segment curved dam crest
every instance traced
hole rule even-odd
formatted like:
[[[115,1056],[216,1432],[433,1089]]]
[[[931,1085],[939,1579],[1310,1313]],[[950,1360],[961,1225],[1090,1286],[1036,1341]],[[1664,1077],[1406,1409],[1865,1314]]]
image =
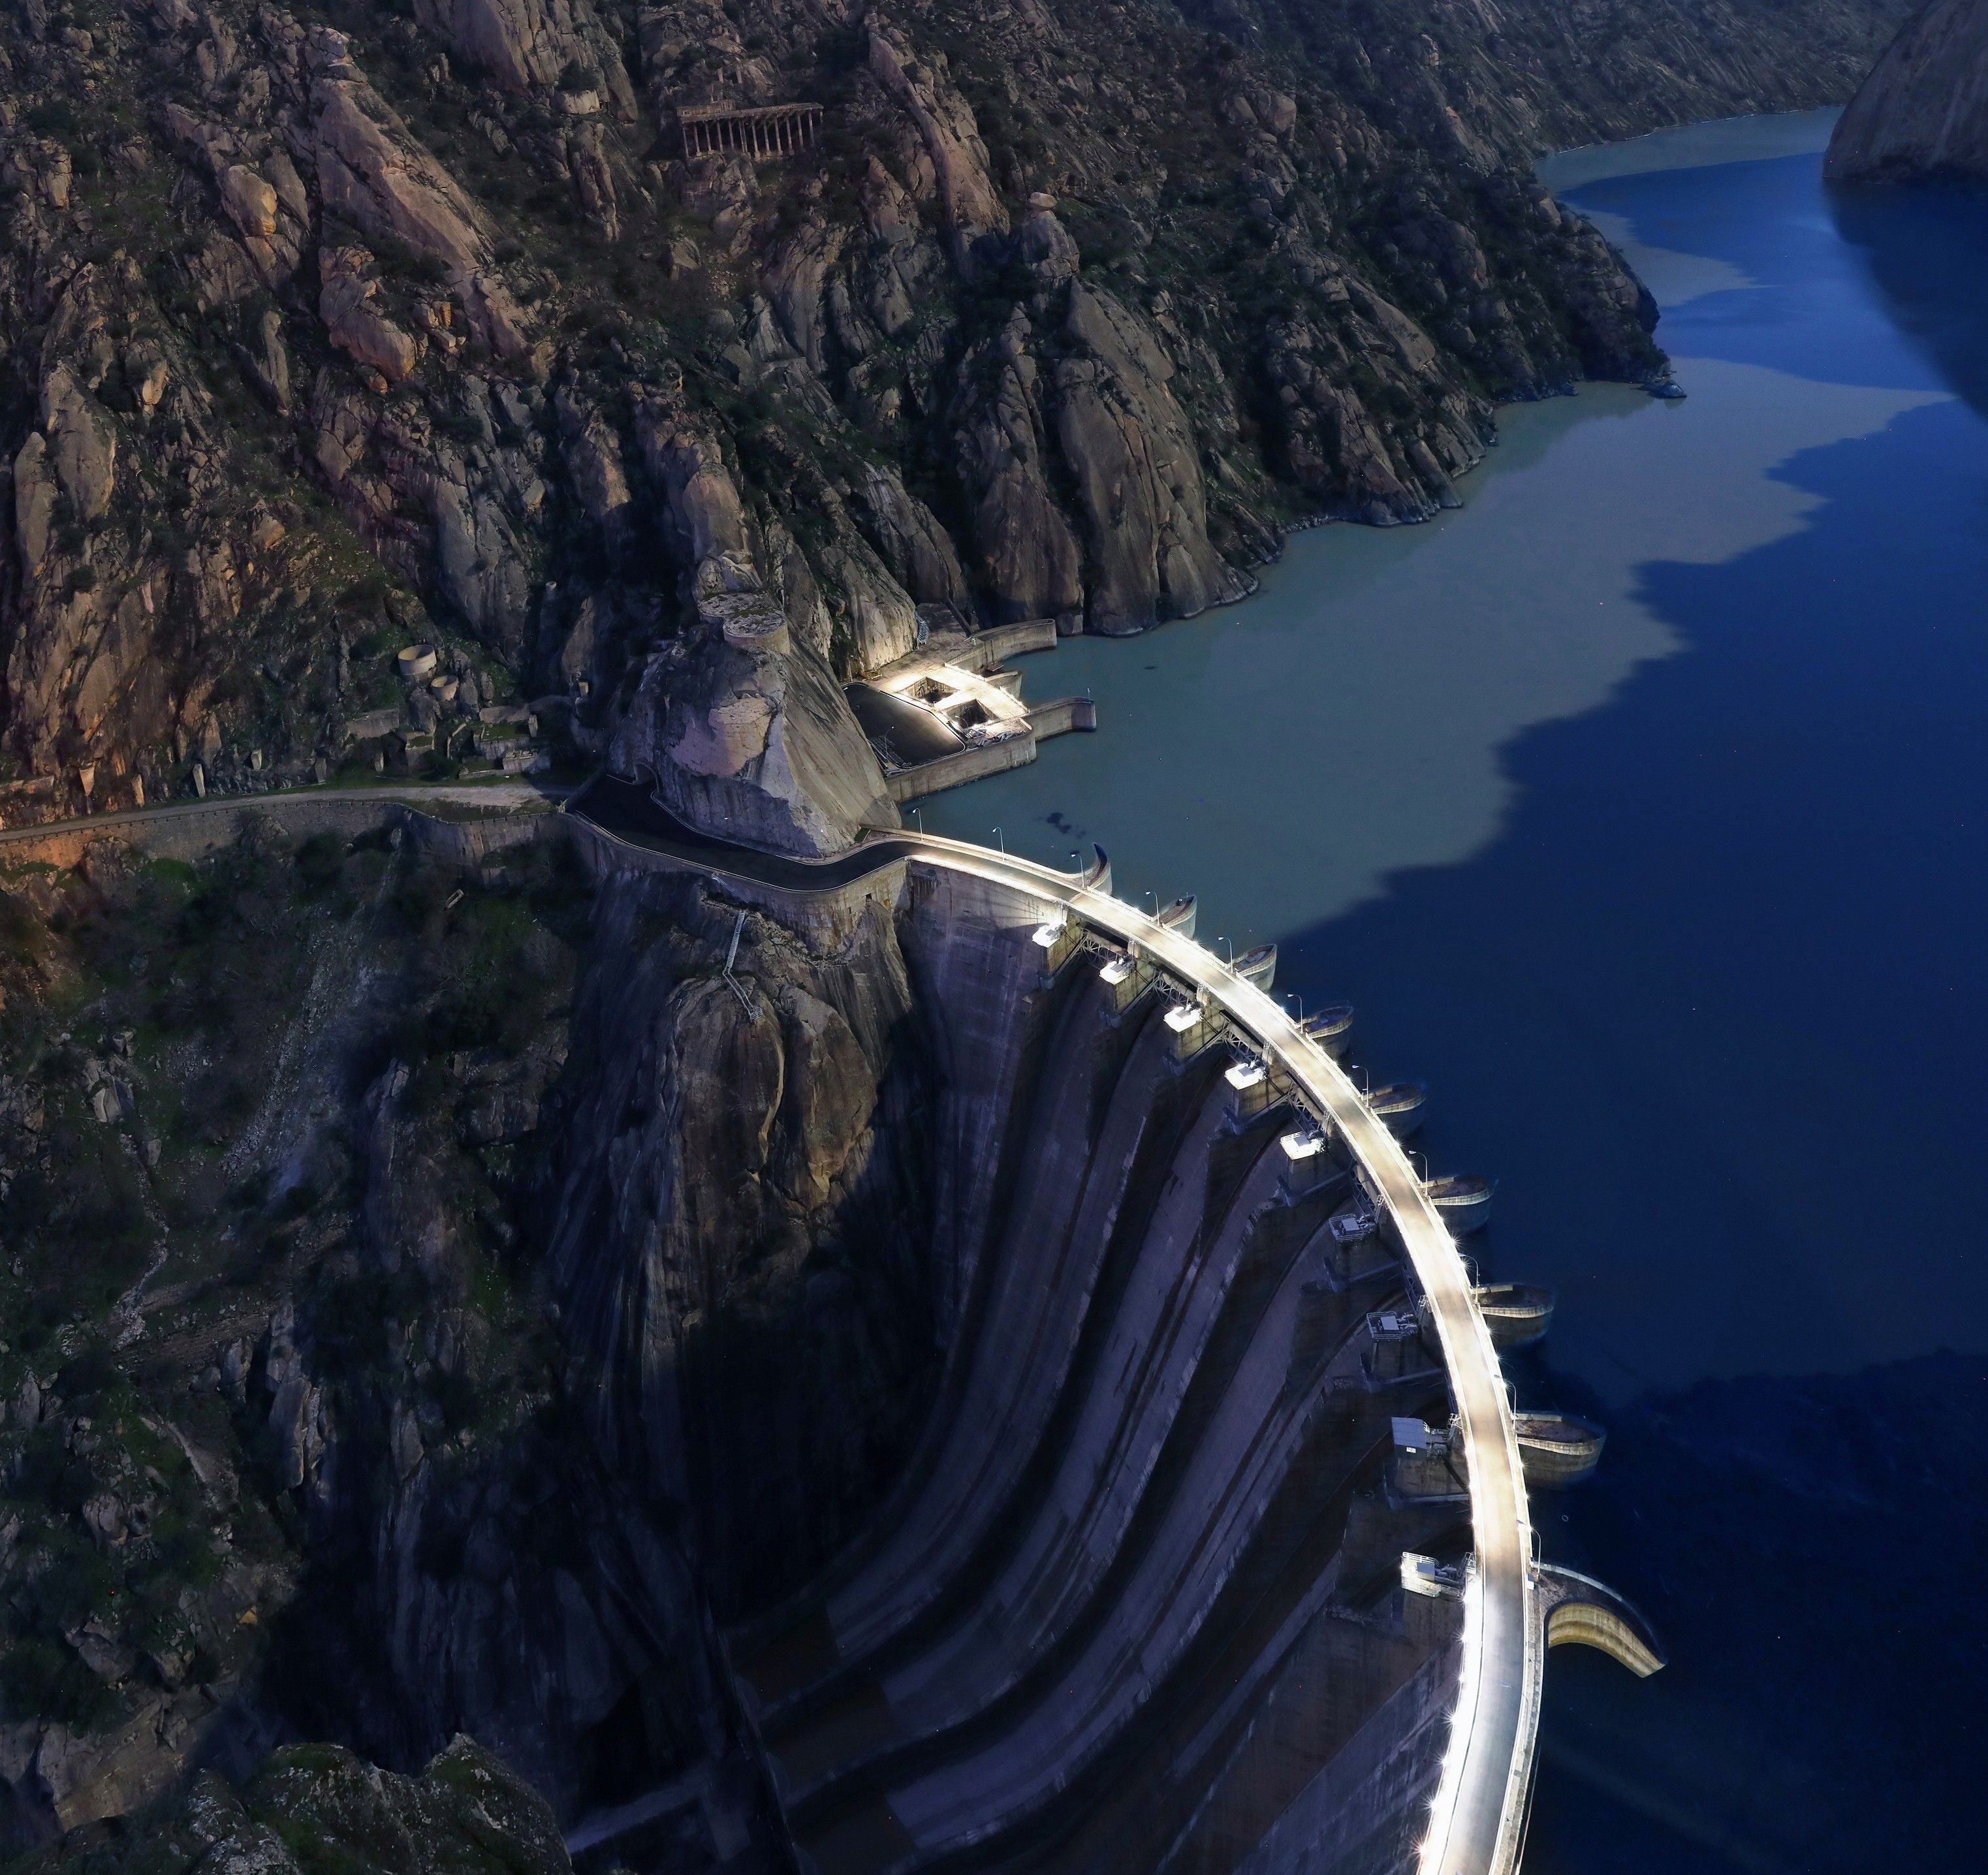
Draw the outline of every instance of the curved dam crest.
[[[1859,199],[1814,214],[1811,155],[1608,175],[1583,193],[1673,274],[1675,346],[1729,421],[1770,431],[1790,406],[1872,392],[1900,407],[1874,430],[1798,448],[1760,474],[1796,522],[1717,559],[1685,524],[1718,467],[1651,487],[1638,524],[1692,537],[1639,569],[1635,599],[1668,635],[1591,708],[1541,719],[1498,752],[1506,789],[1493,833],[1461,860],[1394,869],[1384,894],[1240,957],[1186,898],[1150,917],[1111,894],[1107,865],[1064,873],[911,830],[816,867],[693,835],[634,782],[596,783],[561,815],[525,793],[465,826],[374,791],[145,810],[16,841],[19,857],[109,836],[158,852],[211,852],[244,818],[299,830],[354,824],[508,877],[512,845],[576,845],[611,889],[611,951],[667,907],[682,918],[688,1002],[722,1035],[793,1017],[771,1060],[798,1063],[842,1019],[861,1049],[898,1036],[887,1103],[931,1146],[933,1315],[948,1353],[919,1448],[869,1527],[843,1516],[829,1539],[725,1615],[755,1755],[819,1875],[974,1867],[1276,1874],[1516,1868],[1548,1644],[1580,1640],[1645,1674],[1663,1662],[1641,1613],[1590,1572],[1625,1583],[1682,1644],[1681,1667],[1648,1691],[1570,1666],[1545,1699],[1532,1875],[1605,1864],[1652,1871],[1959,1865],[1988,1629],[1953,1579],[1986,1546],[1988,1361],[1923,1348],[1977,1323],[1971,1150],[1982,1127],[1983,818],[1988,460],[1966,333],[1988,298],[1988,217]],[[1341,1068],[1350,1005],[1295,1025],[1268,992],[1281,954],[1286,983],[1359,995],[1369,1045],[1436,1083],[1435,1168],[1398,1146],[1428,1089]],[[617,1840],[708,1798],[676,1782],[585,1819],[573,1842],[605,1869]],[[1429,1176],[1459,1162],[1505,1175],[1499,1233],[1479,1235],[1496,1178]],[[1553,1299],[1558,1281],[1573,1332],[1537,1352]],[[833,1155],[789,1157],[777,1177],[813,1180]],[[1220,871],[1189,845],[1172,856],[1191,881]],[[1550,450],[1506,462],[1515,482],[1553,464]],[[1228,842],[1260,818],[1230,795]],[[1261,790],[1244,765],[1197,780]],[[1368,598],[1413,562],[1369,566]]]
[[[1427,1076],[1431,1157],[1499,1175],[1499,1221],[1478,1242],[1487,1275],[1553,1283],[1561,1297],[1549,1352],[1516,1366],[1520,1400],[1591,1412],[1610,1436],[1596,1478],[1541,1515],[1544,1551],[1633,1595],[1672,1650],[1670,1670],[1644,1686],[1579,1657],[1549,1677],[1528,1870],[1668,1875],[1965,1864],[1976,1853],[1971,1751],[1988,1633],[1945,1569],[1982,1542],[1988,1296],[1973,1170],[1988,1103],[1978,1064],[1988,1043],[1980,723],[1988,715],[1988,215],[1942,191],[1827,196],[1819,181],[1823,119],[1709,125],[1549,166],[1573,203],[1627,238],[1657,291],[1687,402],[1665,407],[1607,387],[1503,416],[1506,441],[1438,522],[1381,535],[1330,528],[1295,540],[1260,600],[1127,645],[1064,647],[1099,700],[1101,732],[998,783],[925,803],[925,824],[1048,856],[1111,829],[1125,893],[1198,891],[1206,936],[1279,941],[1281,987],[1361,1005],[1356,1056],[1381,1080]],[[1418,819],[1401,805],[1428,781],[1444,810]],[[1480,679],[1459,711],[1446,682],[1459,661]]]
[[[1273,952],[1227,965],[1193,938],[1191,906],[1151,917],[1113,894],[1108,860],[1068,873],[928,835],[886,836],[796,893],[779,863],[685,829],[636,781],[600,780],[569,804],[569,825],[612,866],[708,870],[724,889],[775,893],[812,922],[879,898],[896,908],[939,1051],[995,1099],[963,1172],[986,1197],[962,1242],[968,1275],[938,1397],[908,1465],[869,1525],[806,1587],[735,1629],[730,1646],[803,1858],[820,1875],[974,1867],[1135,1871],[1176,1861],[1215,1873],[1255,1850],[1266,1868],[1510,1872],[1523,1842],[1546,1648],[1564,1640],[1601,1647],[1643,1675],[1662,1664],[1640,1614],[1609,1590],[1538,1564],[1527,1489],[1565,1481],[1541,1439],[1579,1421],[1515,1415],[1476,1266],[1459,1251],[1449,1181],[1431,1180],[1335,1058],[1343,1029],[1313,1032],[1270,994]],[[1007,1016],[990,1039],[978,1009],[990,997]]]

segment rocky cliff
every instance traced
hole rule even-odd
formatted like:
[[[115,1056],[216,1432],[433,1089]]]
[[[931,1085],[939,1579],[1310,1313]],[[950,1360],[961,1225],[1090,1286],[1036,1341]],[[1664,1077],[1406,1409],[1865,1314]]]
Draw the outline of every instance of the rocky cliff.
[[[562,1818],[675,1779],[681,1863],[781,1853],[770,1792],[715,1636],[713,1617],[776,1599],[825,1559],[884,1488],[915,1428],[939,1340],[931,1246],[932,1070],[896,927],[884,907],[806,940],[686,882],[576,872],[554,825],[539,839],[434,856],[398,832],[288,838],[271,826],[193,866],[99,843],[76,871],[16,870],[1,902],[0,1203],[10,1261],[0,1267],[0,1851],[135,1809],[203,1764],[245,1774],[282,1738],[332,1738],[408,1771],[468,1732],[546,1795]]]
[[[999,1841],[1016,1867],[1136,1871],[1208,1835],[1212,1868],[1263,1835],[1326,1758],[1395,1764],[1409,1792],[1366,1822],[1398,1836],[1434,1767],[1416,1742],[1446,1704],[1449,1617],[1396,1606],[1399,1550],[1459,1537],[1458,1499],[1401,1510],[1380,1489],[1390,1410],[1444,1409],[1432,1360],[1381,1395],[1363,1383],[1366,1321],[1401,1281],[1391,1254],[1336,1258],[1327,1219],[1354,1194],[1343,1168],[1293,1189],[1282,1105],[1239,1106],[1226,1046],[1179,1047],[1150,981],[1107,986],[1081,951],[1047,968],[1033,896],[890,860],[837,890],[769,896],[782,917],[553,813],[444,823],[397,807],[299,796],[48,843],[0,881],[0,1850],[42,1870],[549,1870],[762,1872],[879,1867],[886,1838],[827,1856],[841,1809],[942,1757],[978,1789],[995,1725],[1031,1766],[922,1833]],[[1297,1731],[1250,1742],[1259,1708],[1294,1700]],[[1328,1712],[1303,1705],[1321,1672],[1337,1688]]]
[[[919,606],[1127,632],[1236,596],[1295,515],[1413,520],[1446,503],[1489,436],[1493,404],[1594,373],[1638,379],[1660,369],[1645,299],[1601,238],[1530,181],[1530,151],[1697,115],[1840,97],[1897,16],[1890,0],[1727,0],[1716,7],[1360,7],[1225,0],[800,5],[795,1],[441,0],[299,10],[275,0],[22,0],[0,21],[0,345],[6,360],[0,405],[0,818],[17,820],[202,788],[249,790],[338,759],[351,715],[401,701],[392,654],[411,637],[438,640],[462,684],[455,707],[549,698],[580,751],[651,758],[678,811],[800,851],[832,849],[888,806],[836,684],[911,645]],[[819,133],[774,160],[696,152],[685,112],[815,103]]]
[[[293,1875],[333,1868],[354,1875],[566,1875],[572,1867],[546,1802],[498,1759],[466,1738],[458,1738],[416,1779],[382,1772],[334,1746],[286,1747],[238,1793],[213,1773],[204,1774],[181,1799],[137,1831],[103,1825],[80,1829],[62,1843],[19,1863],[22,1875],[83,1868],[98,1875]]]
[[[938,1093],[903,951],[888,904],[864,899],[859,917],[816,949],[765,916],[726,907],[675,885],[614,890],[599,907],[595,942],[600,958],[639,960],[590,975],[573,1008],[572,1052],[551,1121],[558,1143],[539,1192],[548,1272],[574,1359],[575,1396],[609,1465],[689,1507],[698,1550],[721,1610],[731,1614],[779,1596],[844,1541],[888,1481],[918,1419],[938,1335],[931,1266],[931,1120]],[[712,969],[737,930],[739,941],[730,978]]]
[[[1935,0],[1904,28],[1876,64],[1840,120],[1826,158],[1826,176],[1838,183],[1899,181],[1942,176],[1988,183],[1988,7],[1975,0]]]

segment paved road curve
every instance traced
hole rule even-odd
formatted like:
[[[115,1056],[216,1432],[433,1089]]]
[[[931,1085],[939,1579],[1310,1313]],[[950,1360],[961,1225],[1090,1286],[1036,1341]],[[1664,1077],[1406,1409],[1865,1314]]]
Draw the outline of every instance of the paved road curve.
[[[417,782],[359,787],[316,786],[272,790],[253,794],[216,794],[194,800],[176,799],[147,806],[0,828],[0,845],[26,843],[68,834],[114,834],[122,827],[195,819],[214,813],[242,812],[296,804],[332,801],[402,806],[421,812],[438,806],[478,809],[494,813],[550,809],[565,792],[527,781],[494,780],[478,782]]]

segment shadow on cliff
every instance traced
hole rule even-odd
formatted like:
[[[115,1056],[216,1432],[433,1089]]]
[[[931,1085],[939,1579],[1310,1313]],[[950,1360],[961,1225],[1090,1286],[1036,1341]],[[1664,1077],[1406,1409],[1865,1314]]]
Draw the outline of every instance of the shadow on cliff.
[[[1837,231],[1844,241],[1860,251],[1885,309],[1901,333],[1924,355],[1942,378],[1978,413],[1988,416],[1988,194],[1956,184],[1929,183],[1907,187],[1847,187],[1831,190],[1828,199]]]

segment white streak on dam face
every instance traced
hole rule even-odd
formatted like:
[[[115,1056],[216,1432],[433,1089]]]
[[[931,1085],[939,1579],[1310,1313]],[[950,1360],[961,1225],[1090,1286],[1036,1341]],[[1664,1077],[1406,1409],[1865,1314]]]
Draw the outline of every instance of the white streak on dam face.
[[[1255,600],[1135,640],[1067,640],[1040,681],[1099,698],[1099,732],[1058,741],[1034,765],[921,803],[927,829],[987,842],[999,823],[1012,850],[1062,863],[1074,840],[1046,821],[1052,813],[1110,847],[1122,893],[1197,891],[1209,935],[1272,937],[1304,928],[1384,891],[1391,870],[1462,861],[1498,834],[1513,797],[1499,752],[1528,728],[1599,708],[1638,665],[1679,649],[1676,635],[1638,598],[1640,569],[1650,562],[1719,563],[1794,532],[1818,503],[1773,472],[1801,451],[1872,434],[1936,393],[1827,384],[1750,364],[1679,360],[1688,401],[1666,404],[1618,385],[1502,412],[1503,447],[1464,485],[1466,505],[1423,525],[1384,530],[1337,525],[1297,536]]]

